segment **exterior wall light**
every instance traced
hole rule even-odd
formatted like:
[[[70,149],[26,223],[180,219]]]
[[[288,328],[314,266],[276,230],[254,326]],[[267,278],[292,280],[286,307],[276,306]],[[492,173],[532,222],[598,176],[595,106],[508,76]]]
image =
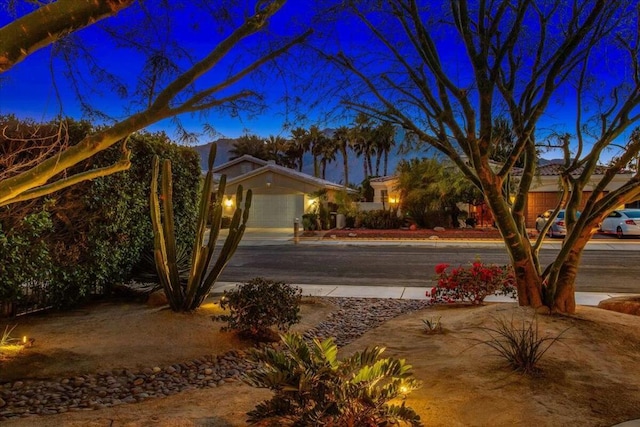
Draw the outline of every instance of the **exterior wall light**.
[[[227,198],[224,202],[225,207],[230,208],[233,206],[233,200],[231,198]]]

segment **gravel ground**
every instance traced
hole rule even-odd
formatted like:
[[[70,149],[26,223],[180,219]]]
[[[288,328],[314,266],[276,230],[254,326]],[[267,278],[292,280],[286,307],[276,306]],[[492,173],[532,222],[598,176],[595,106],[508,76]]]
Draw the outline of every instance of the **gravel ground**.
[[[14,418],[63,413],[69,411],[81,411],[94,410],[171,395],[195,388],[217,387],[238,380],[242,374],[254,367],[246,360],[244,351],[232,351],[216,357],[207,357],[163,367],[150,367],[138,372],[120,369],[75,377],[43,381],[15,381],[0,386],[0,421]],[[340,308],[314,328],[305,333],[305,337],[323,339],[334,336],[337,345],[341,347],[350,343],[371,329],[399,315],[428,307],[428,302],[421,300],[367,299],[363,298],[327,298]]]

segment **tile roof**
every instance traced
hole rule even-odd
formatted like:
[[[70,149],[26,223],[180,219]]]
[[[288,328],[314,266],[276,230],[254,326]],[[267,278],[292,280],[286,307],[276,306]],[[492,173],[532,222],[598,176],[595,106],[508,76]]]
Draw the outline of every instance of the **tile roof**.
[[[563,164],[559,163],[551,163],[547,164],[538,166],[536,174],[540,176],[560,176],[563,169]],[[604,175],[607,169],[605,166],[596,166],[593,175]],[[517,176],[522,175],[522,169],[514,167],[512,171],[512,175]],[[573,171],[572,175],[575,176],[580,175],[583,171],[585,167],[582,166]],[[630,171],[622,171],[618,174],[630,174]]]

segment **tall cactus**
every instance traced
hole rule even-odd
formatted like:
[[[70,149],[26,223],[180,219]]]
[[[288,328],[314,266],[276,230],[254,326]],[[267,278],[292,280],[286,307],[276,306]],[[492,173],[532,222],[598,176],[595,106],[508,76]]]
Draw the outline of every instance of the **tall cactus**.
[[[243,188],[239,184],[236,194],[236,209],[232,218],[228,235],[213,266],[209,269],[219,234],[222,218],[222,202],[226,186],[226,175],[221,176],[214,206],[210,203],[213,190],[213,176],[212,169],[216,154],[216,144],[212,144],[208,159],[208,171],[204,181],[203,189],[200,199],[197,229],[192,254],[189,275],[186,280],[181,279],[176,260],[176,245],[173,214],[171,164],[170,160],[164,160],[162,165],[161,188],[161,197],[158,196],[158,187],[159,159],[156,155],[153,161],[150,202],[154,239],[154,253],[157,272],[172,310],[179,312],[195,310],[201,305],[224,268],[237,249],[245,230],[251,204],[252,194],[251,190],[247,191],[243,209]],[[208,218],[211,224],[208,240],[204,242]],[[160,206],[162,200],[162,211]]]

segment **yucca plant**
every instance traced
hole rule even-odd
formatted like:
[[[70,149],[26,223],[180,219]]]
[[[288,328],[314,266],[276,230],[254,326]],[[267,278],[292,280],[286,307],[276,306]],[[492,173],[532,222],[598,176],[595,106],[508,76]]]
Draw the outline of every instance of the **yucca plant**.
[[[535,314],[530,322],[522,318],[521,323],[515,322],[513,316],[510,321],[503,318],[494,319],[495,325],[491,327],[479,327],[490,337],[485,340],[476,340],[481,344],[489,346],[502,358],[506,360],[512,369],[527,374],[533,374],[539,371],[538,363],[551,346],[560,340],[562,336],[569,328],[565,329],[555,336],[540,336],[537,319]]]
[[[412,375],[411,367],[402,360],[391,358],[381,359],[384,348],[376,347],[359,352],[343,360],[337,359],[338,349],[332,337],[321,342],[315,338],[312,344],[307,343],[300,334],[285,334],[281,336],[283,349],[268,347],[250,350],[250,359],[259,363],[258,368],[245,374],[245,381],[253,386],[272,389],[276,393],[272,399],[259,403],[254,410],[249,412],[249,422],[254,423],[265,421],[282,426],[322,425],[341,426],[376,426],[403,423],[413,426],[421,426],[419,414],[403,404],[388,404],[391,400],[403,397],[421,385]]]
[[[162,163],[161,196],[158,195],[159,158],[156,156],[153,161],[150,202],[154,239],[154,255],[158,276],[166,294],[172,310],[180,312],[195,310],[202,304],[224,268],[237,249],[245,230],[251,204],[252,192],[248,189],[243,209],[243,187],[238,185],[236,196],[236,209],[231,220],[228,235],[212,268],[208,270],[214,254],[222,219],[222,202],[226,186],[226,175],[221,175],[214,205],[210,204],[213,191],[213,175],[212,170],[216,154],[216,144],[212,144],[208,159],[208,171],[204,181],[202,194],[200,198],[195,241],[193,246],[189,274],[185,281],[181,279],[177,261],[177,248],[174,229],[172,194],[171,162],[166,160]],[[207,243],[204,242],[207,223],[211,224]],[[162,211],[160,206],[162,200]]]

